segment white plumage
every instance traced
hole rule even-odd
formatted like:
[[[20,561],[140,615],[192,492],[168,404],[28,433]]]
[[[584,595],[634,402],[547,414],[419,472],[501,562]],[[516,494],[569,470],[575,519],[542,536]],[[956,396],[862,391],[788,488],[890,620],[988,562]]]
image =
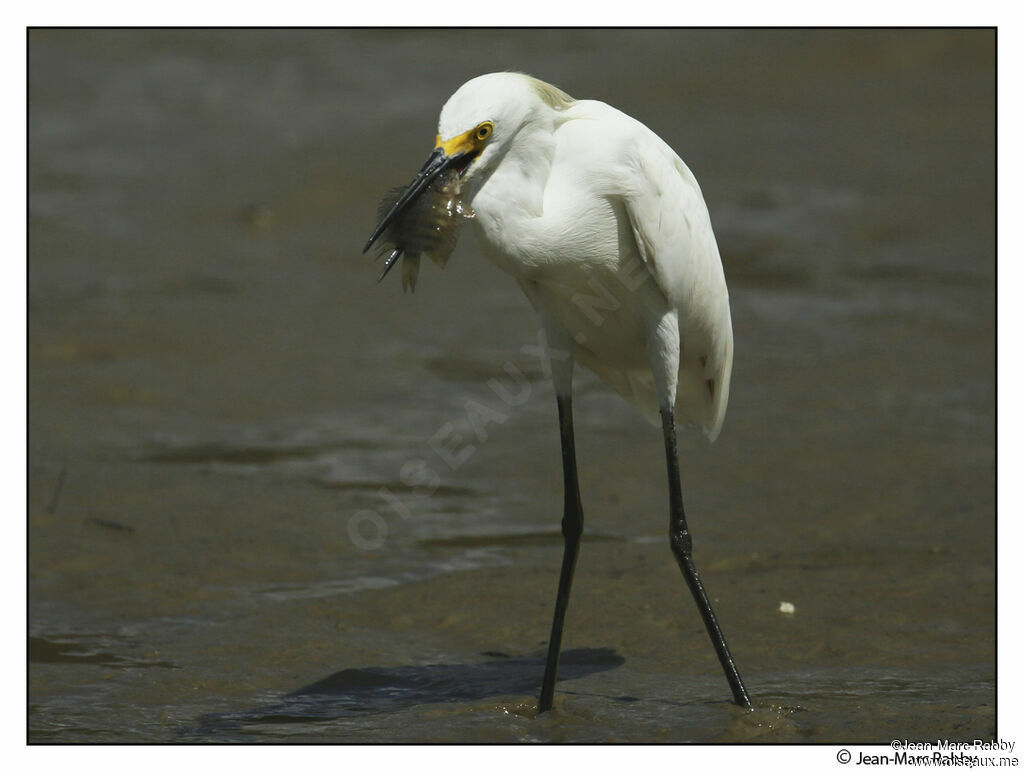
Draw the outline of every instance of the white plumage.
[[[444,218],[464,201],[473,213],[484,254],[515,278],[541,316],[546,331],[558,407],[565,495],[562,523],[564,553],[538,710],[552,708],[562,634],[583,524],[572,415],[572,377],[574,362],[580,362],[649,414],[660,414],[666,453],[669,488],[669,543],[702,617],[737,704],[749,707],[750,701],[692,559],[692,541],[684,512],[675,435],[676,418],[698,424],[712,441],[720,432],[728,400],[733,351],[730,309],[724,273],[706,205],[694,176],[673,150],[644,125],[600,101],[575,100],[553,86],[522,74],[496,73],[469,80],[443,105],[435,150],[415,178],[382,217],[366,248],[387,231],[394,247],[384,272],[405,249],[413,252],[410,270],[418,263],[420,246],[444,239],[413,239],[425,223],[444,231],[458,223]],[[426,194],[445,206],[427,209],[418,204]],[[442,212],[440,220],[417,212]]]
[[[728,290],[708,211],[696,179],[676,153],[646,126],[600,101],[574,100],[550,85],[522,74],[498,73],[477,77],[461,87],[442,108],[439,124],[439,143],[450,142],[485,121],[493,123],[493,135],[464,173],[464,195],[475,212],[484,254],[515,278],[547,324],[549,335],[573,346],[576,359],[653,418],[664,400],[674,402],[676,417],[700,425],[712,441],[721,429],[728,400],[733,350]],[[665,373],[665,394],[659,393],[657,365],[652,369],[651,357],[671,357],[675,347],[679,352],[672,390],[673,373]],[[673,331],[657,328],[675,326],[679,340],[673,344]]]

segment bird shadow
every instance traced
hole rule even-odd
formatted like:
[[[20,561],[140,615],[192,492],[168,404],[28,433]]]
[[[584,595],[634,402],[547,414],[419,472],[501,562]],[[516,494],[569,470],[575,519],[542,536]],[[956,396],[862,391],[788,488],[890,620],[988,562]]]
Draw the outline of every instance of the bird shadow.
[[[504,695],[532,693],[539,690],[545,663],[544,656],[515,658],[497,652],[485,652],[490,660],[477,663],[441,664],[414,666],[353,668],[342,670],[285,695],[268,705],[232,712],[206,714],[188,735],[197,738],[257,725],[312,723],[393,711],[424,704],[477,701]],[[566,650],[560,656],[558,681],[571,680],[617,668],[626,660],[609,647]]]

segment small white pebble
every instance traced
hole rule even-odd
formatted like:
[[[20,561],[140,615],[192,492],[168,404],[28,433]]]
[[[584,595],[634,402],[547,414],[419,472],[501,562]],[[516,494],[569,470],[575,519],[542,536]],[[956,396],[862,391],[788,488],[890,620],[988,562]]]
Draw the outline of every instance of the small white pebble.
[[[779,605],[779,612],[786,614],[791,614],[795,613],[795,605],[789,602],[783,601]]]

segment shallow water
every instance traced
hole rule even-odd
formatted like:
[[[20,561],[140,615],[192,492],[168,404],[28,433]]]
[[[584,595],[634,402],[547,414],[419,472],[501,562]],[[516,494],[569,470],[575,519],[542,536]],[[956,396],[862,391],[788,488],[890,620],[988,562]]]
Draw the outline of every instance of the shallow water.
[[[29,740],[38,742],[853,741],[995,736],[994,251],[994,35],[984,31],[518,31],[32,31],[29,40]],[[731,288],[737,354],[728,417],[713,447],[692,431],[681,436],[684,485],[697,562],[756,706],[750,714],[735,707],[667,547],[665,483],[659,433],[588,373],[577,376],[577,442],[587,525],[564,641],[570,656],[551,714],[534,715],[560,555],[560,477],[554,399],[535,355],[536,319],[513,281],[478,256],[465,236],[444,271],[425,264],[416,294],[403,294],[394,275],[377,287],[378,264],[360,254],[383,191],[410,178],[430,149],[439,105],[480,63],[531,72],[580,97],[602,98],[646,122],[679,151],[703,184]]]

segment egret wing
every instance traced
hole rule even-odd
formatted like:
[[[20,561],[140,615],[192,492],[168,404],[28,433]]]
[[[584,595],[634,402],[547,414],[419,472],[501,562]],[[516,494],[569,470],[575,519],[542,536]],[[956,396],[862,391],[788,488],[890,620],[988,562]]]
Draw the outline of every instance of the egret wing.
[[[723,422],[728,400],[733,354],[732,330],[728,294],[724,272],[706,204],[696,179],[681,159],[658,137],[638,123],[644,130],[627,149],[625,192],[622,197],[640,256],[670,303],[678,311],[680,335],[680,369],[676,412],[701,425],[711,441],[717,436]]]

